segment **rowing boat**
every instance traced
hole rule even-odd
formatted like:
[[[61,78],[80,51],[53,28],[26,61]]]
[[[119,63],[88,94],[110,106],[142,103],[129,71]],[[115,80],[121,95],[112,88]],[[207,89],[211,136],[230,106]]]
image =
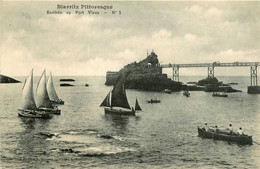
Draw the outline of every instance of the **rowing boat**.
[[[252,136],[244,135],[245,134],[241,135],[236,133],[220,132],[212,131],[214,130],[207,131],[203,128],[198,127],[198,136],[204,138],[208,138],[216,140],[224,140],[230,142],[235,142],[242,145],[252,145],[253,139],[252,141]]]

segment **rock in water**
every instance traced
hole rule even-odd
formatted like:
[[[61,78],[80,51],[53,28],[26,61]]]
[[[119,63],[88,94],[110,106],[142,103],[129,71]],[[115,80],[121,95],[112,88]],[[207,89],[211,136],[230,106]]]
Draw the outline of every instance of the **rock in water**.
[[[106,81],[106,85],[114,85],[115,83],[119,83],[124,85],[126,89],[137,89],[151,91],[161,91],[164,89],[169,89],[172,91],[181,91],[182,86],[182,82],[175,82],[173,81],[169,78],[167,78],[167,74],[162,74],[162,67],[161,69],[159,62],[158,57],[154,52],[150,52],[152,53],[143,60],[138,63],[134,62],[125,66],[117,73],[113,72],[113,74],[109,73],[111,74],[111,78],[109,78],[109,81]],[[112,75],[116,77],[112,79]]]
[[[183,85],[183,90],[197,91],[214,92],[225,92],[229,93],[234,92],[242,92],[241,90],[237,90],[232,88],[230,85],[226,84],[224,84],[221,80],[220,83],[216,77],[211,78],[207,77],[207,78],[200,80],[196,83],[192,83],[196,85],[192,85],[194,86]]]
[[[10,77],[2,75],[0,75],[0,83],[21,83],[21,82]]]
[[[74,85],[66,83],[61,83],[60,86],[69,87],[70,86],[74,86]]]
[[[76,81],[73,79],[60,79],[60,81]]]

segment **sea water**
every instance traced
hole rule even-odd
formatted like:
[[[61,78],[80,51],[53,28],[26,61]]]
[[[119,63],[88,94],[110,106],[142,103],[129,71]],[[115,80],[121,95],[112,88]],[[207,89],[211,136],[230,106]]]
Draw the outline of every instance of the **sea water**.
[[[53,77],[58,96],[65,101],[65,105],[60,105],[61,115],[55,115],[50,119],[30,119],[18,117],[18,109],[21,105],[23,83],[13,84],[0,84],[1,99],[0,106],[1,140],[1,168],[104,168],[260,168],[260,145],[256,144],[243,146],[232,143],[197,137],[197,127],[207,123],[212,126],[216,125],[226,129],[231,122],[235,131],[241,126],[245,133],[253,136],[253,140],[260,143],[260,95],[250,95],[246,93],[250,81],[250,77],[217,77],[225,83],[238,82],[232,87],[243,91],[239,93],[230,93],[227,98],[212,97],[212,93],[208,93],[200,91],[190,91],[191,97],[184,97],[181,91],[170,94],[135,90],[127,90],[127,95],[130,105],[134,106],[136,97],[143,111],[133,116],[104,115],[104,108],[99,106],[111,88],[104,85],[106,77],[65,77],[75,79],[75,82],[68,82],[75,87],[60,87],[59,79],[64,77]],[[192,81],[198,81],[204,77],[181,77],[181,81],[185,82]],[[158,104],[149,104],[145,101],[156,97],[162,101]],[[35,88],[39,77],[35,77],[34,82]],[[24,82],[24,77],[16,77]],[[55,136],[48,137],[50,133]],[[90,87],[85,87],[86,82]]]

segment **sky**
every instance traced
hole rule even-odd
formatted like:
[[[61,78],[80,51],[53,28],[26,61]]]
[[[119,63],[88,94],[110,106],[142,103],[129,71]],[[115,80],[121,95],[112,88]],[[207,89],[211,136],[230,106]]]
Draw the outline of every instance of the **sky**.
[[[119,70],[126,64],[144,59],[152,49],[156,53],[161,64],[176,63],[211,63],[216,61],[223,62],[260,62],[260,2],[7,2],[1,1],[0,6],[0,74],[15,76],[27,76],[33,67],[36,75],[40,75],[44,69],[56,76],[67,75],[99,75],[104,76],[107,70]],[[103,14],[104,10],[99,10],[99,15],[87,15],[88,10],[84,10],[84,15],[74,14],[75,10],[71,10],[72,14],[65,14],[66,10],[61,10],[63,15],[54,15],[46,14],[46,10],[55,11],[57,4],[70,5],[106,5],[113,6],[113,10],[121,13],[121,15]],[[250,67],[245,68],[215,68],[215,74],[219,75],[250,76]],[[207,68],[196,69],[181,69],[180,73],[184,75],[207,75]]]

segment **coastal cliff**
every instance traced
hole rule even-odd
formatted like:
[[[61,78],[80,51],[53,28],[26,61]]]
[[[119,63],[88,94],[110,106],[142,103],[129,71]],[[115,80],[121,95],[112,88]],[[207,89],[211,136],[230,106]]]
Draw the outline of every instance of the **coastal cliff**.
[[[0,83],[21,83],[21,82],[10,77],[6,76],[0,74]]]
[[[161,91],[164,89],[169,89],[173,91],[181,91],[182,89],[182,83],[180,82],[174,82],[169,77],[168,79],[166,74],[162,74],[162,70],[159,64],[158,56],[153,52],[143,60],[138,63],[134,62],[125,66],[118,72],[113,72],[113,74],[109,73],[109,79],[107,75],[107,78],[106,85],[113,85],[116,83],[122,84],[128,89],[135,89],[151,91]],[[108,75],[109,71],[107,74]]]

